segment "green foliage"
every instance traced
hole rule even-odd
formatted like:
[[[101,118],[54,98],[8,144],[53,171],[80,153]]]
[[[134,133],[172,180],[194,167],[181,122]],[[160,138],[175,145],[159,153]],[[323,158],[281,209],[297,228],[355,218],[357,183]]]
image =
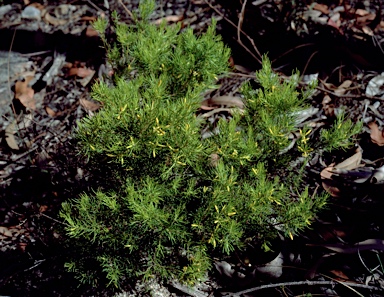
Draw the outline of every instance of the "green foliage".
[[[204,278],[211,265],[213,255],[227,255],[251,242],[266,247],[279,231],[290,237],[309,225],[315,214],[325,203],[325,196],[311,196],[307,187],[302,185],[303,170],[288,167],[294,157],[301,154],[308,156],[312,149],[306,128],[301,131],[302,139],[291,155],[281,153],[289,144],[289,134],[295,131],[296,113],[305,107],[306,91],[302,97],[296,92],[298,75],[294,75],[290,81],[281,83],[280,79],[272,70],[268,59],[263,59],[263,67],[256,75],[262,88],[255,92],[249,85],[244,87],[246,107],[244,114],[236,113],[230,121],[220,120],[218,124],[219,133],[202,141],[200,130],[205,121],[195,115],[203,92],[213,84],[216,76],[227,72],[229,51],[215,34],[214,23],[204,35],[196,38],[190,29],[180,33],[178,27],[149,25],[145,20],[150,13],[143,7],[134,27],[119,23],[115,14],[116,45],[109,45],[103,33],[107,25],[102,19],[94,25],[101,33],[116,71],[115,86],[109,87],[105,82],[99,82],[93,86],[93,98],[103,103],[103,109],[93,117],[83,120],[79,125],[77,136],[81,145],[81,153],[105,166],[111,163],[118,164],[121,169],[116,175],[116,183],[112,184],[109,192],[98,190],[92,194],[83,194],[79,198],[63,203],[61,214],[67,224],[67,232],[84,249],[75,263],[66,264],[69,269],[83,276],[90,258],[98,263],[110,283],[117,286],[123,278],[140,277],[176,278],[190,285]],[[333,135],[341,132],[336,129],[321,136],[334,149]],[[350,140],[354,132],[347,125],[344,131]],[[350,143],[339,139],[342,148]]]
[[[342,113],[336,116],[336,120],[332,128],[327,130],[322,130],[320,138],[325,149],[325,151],[330,151],[339,148],[346,149],[350,147],[354,139],[355,135],[361,132],[363,124],[361,121],[357,123],[353,123],[350,119],[345,120],[345,115],[346,114]]]

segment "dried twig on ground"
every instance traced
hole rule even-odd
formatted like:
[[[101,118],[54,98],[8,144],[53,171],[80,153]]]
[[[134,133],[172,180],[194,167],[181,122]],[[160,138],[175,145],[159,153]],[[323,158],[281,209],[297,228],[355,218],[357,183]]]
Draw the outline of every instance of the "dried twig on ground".
[[[130,10],[126,7],[122,1],[123,0],[118,0],[118,2],[122,5],[124,9],[131,18],[133,20],[134,20],[134,16]]]
[[[255,55],[249,48],[244,45],[240,39],[237,40],[238,43],[255,59],[258,63],[262,64],[261,59],[262,56],[256,46],[253,39],[243,31],[235,24],[230,20],[222,13],[210,3],[206,0],[204,0],[207,5],[209,5],[211,9],[212,9],[222,17],[230,24],[237,29],[249,40],[258,56]]]
[[[306,285],[310,286],[323,285],[331,285],[333,286],[339,284],[349,287],[351,289],[353,289],[353,287],[358,288],[369,289],[367,290],[383,291],[383,289],[379,287],[370,286],[368,285],[349,282],[342,282],[334,280],[326,281],[309,281],[307,280],[305,281],[289,282],[272,284],[259,286],[238,292],[227,295],[225,296],[229,296],[234,297],[258,291],[269,288],[283,287],[290,286],[299,286]],[[364,296],[357,292],[358,291],[352,290],[356,292],[361,296]]]

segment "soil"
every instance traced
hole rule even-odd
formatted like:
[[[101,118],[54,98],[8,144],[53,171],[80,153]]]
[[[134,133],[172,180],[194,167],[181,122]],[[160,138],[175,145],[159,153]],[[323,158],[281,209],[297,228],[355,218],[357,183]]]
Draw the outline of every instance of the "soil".
[[[320,175],[326,167],[355,155],[356,149],[334,152],[314,157],[308,166],[307,180],[311,187],[334,194],[327,209],[321,213],[311,228],[292,240],[283,240],[276,243],[274,252],[265,254],[258,250],[250,250],[218,264],[203,287],[188,291],[186,287],[169,284],[150,284],[162,296],[221,296],[229,292],[245,293],[246,289],[257,288],[247,296],[265,294],[269,296],[295,296],[304,293],[350,296],[352,287],[364,296],[383,296],[384,281],[381,260],[384,243],[382,208],[383,175],[384,139],[382,132],[383,118],[383,79],[379,77],[384,68],[382,43],[384,35],[383,8],[379,2],[363,3],[351,1],[318,1],[323,7],[302,1],[283,5],[281,1],[255,1],[243,7],[244,1],[175,0],[171,1],[157,1],[158,7],[152,18],[153,22],[162,18],[171,22],[176,20],[186,27],[191,26],[198,34],[205,30],[212,17],[218,19],[218,31],[233,52],[232,58],[233,72],[228,79],[221,80],[221,94],[233,94],[243,80],[249,80],[260,66],[258,52],[268,54],[276,71],[287,78],[295,68],[301,70],[303,81],[309,78],[304,75],[316,73],[320,82],[311,104],[320,110],[311,117],[312,123],[319,123],[344,108],[352,121],[363,120],[364,128],[358,144],[364,152],[358,166],[364,166],[365,171],[349,167],[341,175],[333,175],[325,188]],[[142,284],[127,283],[120,289],[108,287],[103,283],[93,286],[79,283],[64,267],[64,263],[73,256],[72,243],[66,237],[59,213],[63,200],[76,197],[81,193],[113,182],[109,169],[91,163],[79,156],[73,133],[79,120],[98,111],[99,106],[90,97],[91,83],[110,72],[101,43],[90,27],[91,21],[100,16],[109,17],[112,10],[117,10],[124,21],[130,21],[125,9],[134,10],[138,1],[84,1],[24,1],[1,1],[0,53],[0,137],[0,296],[112,296],[119,293],[123,296],[136,296],[145,290]],[[285,260],[283,274],[278,277],[274,276],[275,271],[265,271],[244,265],[244,258],[250,259],[254,265],[262,265],[276,260],[281,255]],[[374,77],[381,84],[368,93],[367,89]],[[335,286],[338,282],[347,282],[349,287]],[[268,284],[281,284],[271,288],[261,287]],[[232,265],[230,274],[226,269],[228,262]],[[239,38],[239,15],[242,32]],[[362,183],[355,181],[362,177],[366,179]],[[33,7],[27,16],[26,7]],[[308,17],[309,10],[315,13]]]

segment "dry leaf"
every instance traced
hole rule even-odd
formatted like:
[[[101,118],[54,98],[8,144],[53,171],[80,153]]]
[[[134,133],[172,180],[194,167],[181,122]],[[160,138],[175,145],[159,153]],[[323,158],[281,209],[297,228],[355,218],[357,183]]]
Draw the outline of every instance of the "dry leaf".
[[[12,237],[12,232],[10,231],[9,230],[7,227],[0,226],[0,235],[2,235],[8,237]]]
[[[342,162],[336,165],[331,164],[331,165],[321,171],[320,175],[322,179],[322,186],[331,196],[336,197],[340,197],[341,191],[338,184],[331,179],[335,169],[346,170],[352,170],[357,168],[361,166],[362,154],[362,150],[359,148],[355,154]]]
[[[320,11],[324,14],[328,14],[331,12],[328,10],[328,6],[324,4],[315,3],[315,5],[313,7],[314,10],[316,10]]]
[[[95,37],[99,36],[99,34],[92,26],[88,26],[86,30],[85,36],[86,35],[88,37]]]
[[[88,21],[93,22],[97,20],[97,17],[93,16],[83,16],[79,19],[82,21]]]
[[[362,154],[362,150],[359,148],[356,153],[352,156],[348,158],[342,162],[334,166],[334,168],[341,169],[350,170],[355,169],[359,167],[361,167]]]
[[[238,71],[242,73],[249,74],[253,73],[252,72],[252,70],[243,66],[239,65],[234,65],[234,68]]]
[[[374,34],[374,33],[371,28],[367,27],[369,26],[364,26],[363,28],[362,26],[362,31],[366,34],[370,36],[373,36]]]
[[[153,23],[157,25],[161,24],[164,20],[167,23],[175,23],[180,21],[183,20],[183,15],[170,15],[163,18],[158,19],[153,22]]]
[[[50,24],[56,26],[65,25],[67,22],[67,20],[61,19],[54,17],[47,12],[44,16],[44,20]]]
[[[45,109],[48,115],[52,117],[55,117],[57,114],[53,109],[47,106],[46,105]]]
[[[65,62],[62,67],[65,68],[70,68],[74,67],[74,64],[70,62]]]
[[[380,146],[384,146],[384,135],[382,131],[381,132],[378,126],[375,122],[372,122],[368,124],[368,125],[371,131],[370,135],[372,142]]]
[[[322,181],[322,185],[325,191],[326,190],[331,196],[336,198],[341,196],[341,191],[334,181],[333,181],[330,179],[325,179]],[[321,174],[323,175],[323,171]],[[332,175],[333,174],[329,175],[332,176]]]
[[[28,85],[30,81],[35,77],[31,76],[27,76],[24,81],[17,81],[15,85],[15,98],[20,100],[21,103],[26,107],[35,110],[36,108],[36,102],[34,98],[34,90],[30,87]]]
[[[28,244],[23,242],[19,242],[18,244],[18,248],[22,251],[24,252]]]
[[[213,110],[217,108],[218,107],[209,106],[201,105],[200,108],[202,110]]]
[[[239,107],[240,109],[244,109],[244,104],[242,100],[242,98],[233,96],[220,96],[218,97],[210,98],[203,101],[202,100],[202,105],[209,106],[216,105],[221,106],[219,105],[224,105],[232,107]]]
[[[369,14],[369,12],[363,9],[357,9],[355,12],[355,14],[361,16],[365,16]]]
[[[80,100],[80,104],[87,110],[91,111],[95,111],[99,109],[100,108],[100,104],[86,99],[81,98]]]
[[[339,30],[340,29],[338,24],[333,19],[329,18],[327,24]]]
[[[376,17],[376,15],[374,14],[366,14],[368,15],[361,16],[356,18],[357,24],[358,25],[362,26],[363,25],[368,24],[366,23],[371,23]]]
[[[344,281],[346,280],[350,280],[350,279],[343,271],[334,269],[329,271],[331,273],[337,277],[337,279],[344,280]]]
[[[332,101],[331,97],[329,95],[325,95],[322,101],[322,104],[325,115],[332,117],[334,117],[335,113],[334,111],[335,107],[333,103],[331,103]]]
[[[94,74],[95,72],[95,71],[85,67],[73,67],[68,71],[67,76],[74,76],[83,77],[81,78],[87,77]]]
[[[45,10],[44,9],[44,6],[42,4],[34,2],[35,3],[32,3],[28,6],[32,6],[40,10],[41,11]]]
[[[48,208],[48,206],[46,205],[41,205],[39,209],[39,213],[40,211],[41,213],[46,211]]]
[[[88,74],[87,76],[83,78],[79,81],[84,88],[92,79],[95,73],[95,70],[90,70],[89,76]]]
[[[379,75],[377,75],[371,79],[368,83],[366,88],[366,92],[365,92],[367,96],[374,96],[381,95],[384,91],[384,72],[383,72]]]
[[[22,95],[20,95],[18,99],[19,99],[22,104],[26,107],[31,109],[34,110],[36,109],[36,103],[34,97],[34,91],[32,88],[28,88]]]
[[[19,150],[19,147],[15,137],[15,133],[17,132],[16,121],[15,119],[13,122],[8,125],[5,131],[5,138],[7,143],[10,148],[15,150]]]
[[[346,90],[351,86],[352,82],[351,80],[346,80],[335,90],[334,91],[337,95],[341,95],[345,94]]]

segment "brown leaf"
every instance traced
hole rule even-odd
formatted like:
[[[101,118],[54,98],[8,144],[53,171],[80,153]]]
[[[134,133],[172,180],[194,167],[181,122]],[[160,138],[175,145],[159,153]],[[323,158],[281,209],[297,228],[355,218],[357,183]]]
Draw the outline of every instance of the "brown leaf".
[[[15,119],[13,122],[8,125],[5,131],[5,138],[7,143],[10,148],[15,150],[19,150],[19,147],[15,137],[15,134],[17,130],[17,124]]]
[[[67,76],[74,76],[83,77],[81,78],[87,77],[92,75],[93,76],[95,72],[94,70],[84,67],[73,67],[68,71]]]
[[[53,109],[47,106],[46,105],[45,109],[48,115],[52,117],[55,117],[57,114]]]
[[[370,14],[369,12],[363,9],[357,9],[355,12],[356,15],[361,16],[365,16]]]
[[[220,96],[218,97],[210,98],[203,101],[202,100],[202,105],[208,106],[217,105],[217,106],[224,105],[231,107],[237,107],[241,109],[244,109],[244,104],[242,100],[242,98],[233,96]]]
[[[336,186],[335,182],[329,179],[325,179],[322,181],[322,185],[325,191],[326,190],[331,196],[336,198],[341,196],[341,191],[337,185]]]
[[[9,230],[7,227],[0,226],[0,235],[2,235],[8,237],[12,237],[12,232],[10,231]]]
[[[362,154],[362,150],[358,149],[356,153],[352,156],[346,159],[342,162],[336,165],[332,166],[328,166],[327,168],[323,169],[321,173],[320,174],[323,179],[332,179],[332,170],[336,168],[337,169],[352,170],[361,167]]]
[[[28,85],[30,81],[35,77],[32,76],[27,76],[24,81],[17,81],[15,85],[15,98],[20,100],[20,101],[25,107],[30,108],[34,110],[36,109],[36,103],[34,97],[34,90],[30,87]]]
[[[335,90],[334,91],[337,95],[341,95],[345,94],[346,90],[351,86],[352,82],[351,80],[346,80]]]
[[[359,148],[356,153],[352,156],[348,158],[342,162],[334,166],[334,168],[341,169],[350,170],[355,169],[359,167],[361,167],[362,154],[362,150]]]
[[[332,101],[331,97],[329,95],[325,95],[322,101],[322,104],[325,115],[332,117],[335,115],[334,110],[335,107],[333,103],[331,103]]]
[[[316,10],[320,11],[324,14],[328,14],[331,12],[328,10],[328,6],[324,4],[315,3],[315,5],[313,7],[314,10]]]
[[[157,25],[161,24],[164,20],[167,23],[175,23],[180,21],[183,20],[183,15],[170,15],[163,18],[158,19],[153,22],[153,23]]]
[[[100,108],[100,104],[86,99],[81,98],[80,100],[80,104],[87,110],[91,111],[95,111],[99,109]]]
[[[51,15],[47,12],[44,16],[44,20],[50,24],[56,26],[65,25],[67,22],[67,20],[57,18]]]
[[[356,18],[357,24],[358,25],[360,26],[371,23],[376,17],[376,14],[371,14],[372,13],[362,16]]]
[[[22,251],[24,252],[28,244],[24,242],[19,242],[18,244],[18,248]]]
[[[342,162],[336,165],[332,165],[325,168],[321,171],[320,175],[322,179],[322,185],[325,190],[333,197],[340,197],[342,191],[338,184],[332,180],[333,170],[338,169],[350,170],[355,169],[361,166],[362,154],[362,150],[359,148],[355,154]]]
[[[384,133],[381,131],[380,130],[378,126],[375,122],[372,122],[368,124],[368,125],[371,131],[370,136],[373,143],[375,143],[380,146],[384,146]]]
[[[362,29],[362,31],[366,34],[370,36],[373,36],[374,34],[374,33],[371,28],[367,26],[363,26]]]
[[[48,206],[46,205],[41,205],[39,209],[39,213],[40,211],[41,213],[46,211],[48,208]]]
[[[88,21],[93,22],[97,20],[97,17],[93,16],[83,16],[79,19],[82,21]]]
[[[90,70],[90,74],[83,78],[79,81],[84,88],[92,79],[95,73],[95,70]]]
[[[86,35],[88,37],[95,37],[99,36],[99,34],[92,26],[88,26],[86,30],[85,36]]]
[[[234,67],[237,71],[247,74],[251,74],[252,72],[252,70],[243,66],[239,65],[234,65]]]
[[[20,95],[18,99],[19,99],[22,104],[26,107],[31,109],[34,110],[36,109],[36,102],[34,98],[34,91],[33,89],[29,87],[25,92],[24,94]]]
[[[329,19],[327,23],[329,25],[339,30],[340,29],[338,24],[330,18]]]
[[[343,271],[335,269],[331,270],[329,272],[336,276],[338,279],[346,281],[344,280],[350,280],[350,279]]]
[[[44,6],[42,4],[34,2],[35,3],[32,3],[28,6],[32,6],[40,10],[41,11],[45,10],[44,9]]]

